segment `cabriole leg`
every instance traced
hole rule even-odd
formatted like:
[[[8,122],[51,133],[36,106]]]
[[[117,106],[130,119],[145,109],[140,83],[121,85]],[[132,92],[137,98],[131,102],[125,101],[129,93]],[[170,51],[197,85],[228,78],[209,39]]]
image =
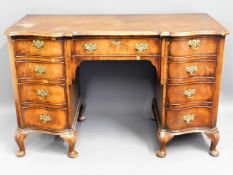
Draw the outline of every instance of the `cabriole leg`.
[[[158,132],[157,136],[160,143],[160,149],[156,152],[156,156],[162,158],[166,156],[166,144],[175,136],[172,134],[167,132],[161,131],[159,132]]]
[[[16,156],[19,157],[23,157],[25,154],[25,148],[24,141],[27,136],[27,133],[24,131],[17,129],[15,136],[16,143],[18,144],[19,149],[16,153]]]
[[[78,156],[78,152],[76,151],[75,150],[75,146],[77,139],[77,131],[70,131],[72,132],[67,132],[63,134],[60,135],[61,138],[68,143],[69,146],[68,157],[73,158],[77,157]]]
[[[219,154],[219,152],[216,148],[217,145],[219,141],[219,136],[220,138],[219,133],[219,131],[217,130],[215,131],[206,133],[207,137],[211,140],[211,146],[210,144],[209,154],[214,157],[217,157]]]

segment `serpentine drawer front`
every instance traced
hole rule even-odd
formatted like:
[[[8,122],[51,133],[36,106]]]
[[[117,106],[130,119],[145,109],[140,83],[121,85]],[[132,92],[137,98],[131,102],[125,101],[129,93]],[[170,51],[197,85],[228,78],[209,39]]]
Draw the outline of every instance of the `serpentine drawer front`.
[[[63,63],[56,63],[44,62],[36,61],[38,62],[33,61],[29,62],[25,61],[17,61],[16,63],[17,67],[17,71],[18,79],[23,80],[32,80],[32,79],[36,80],[40,79],[41,80],[45,79],[50,80],[55,80],[53,81],[60,80],[64,80],[65,78],[64,66]]]
[[[14,43],[15,47],[15,51],[16,57],[29,56],[44,56],[59,57],[63,55],[63,45],[62,40],[56,40],[46,39],[38,37],[31,39],[24,38],[22,39],[16,39]]]
[[[16,156],[25,156],[24,140],[29,133],[34,132],[57,135],[69,144],[68,156],[73,158],[78,155],[75,149],[77,137],[77,121],[85,121],[84,115],[85,104],[79,92],[79,74],[77,70],[83,60],[119,60],[150,61],[156,70],[155,93],[152,104],[152,110],[156,119],[158,140],[161,148],[155,153],[159,157],[166,157],[166,145],[175,135],[197,132],[205,132],[211,141],[209,153],[213,156],[217,156],[218,152],[216,148],[219,138],[217,126],[217,114],[225,35],[228,34],[227,30],[206,14],[185,14],[167,15],[162,15],[45,15],[28,15],[7,29],[5,33],[8,38],[13,84],[14,88],[18,127],[15,138],[19,148]]]
[[[22,113],[23,113],[24,127],[27,128],[34,130],[33,129],[38,130],[36,129],[47,131],[58,131],[65,130],[66,128],[67,113],[66,109],[39,108],[23,108]]]

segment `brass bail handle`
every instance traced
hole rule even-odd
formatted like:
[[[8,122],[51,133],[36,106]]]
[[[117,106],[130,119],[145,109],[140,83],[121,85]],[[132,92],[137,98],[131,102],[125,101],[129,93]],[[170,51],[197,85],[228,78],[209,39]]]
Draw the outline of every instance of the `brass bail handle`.
[[[195,118],[196,117],[192,114],[186,114],[188,115],[184,115],[183,118],[185,123],[188,124],[192,123],[192,122]]]
[[[196,65],[193,65],[186,67],[186,72],[191,75],[193,75],[198,71],[198,67]]]
[[[188,99],[192,99],[196,92],[196,90],[194,89],[186,89],[184,92],[184,96],[188,98]]]
[[[87,52],[91,53],[97,49],[97,45],[92,43],[86,43],[85,45],[84,43],[84,48]]]
[[[35,65],[34,71],[35,71],[37,75],[42,75],[46,73],[46,67],[45,66],[37,65],[36,67]]]
[[[42,124],[44,124],[49,123],[52,119],[50,115],[42,114],[41,115],[40,113],[39,118]]]
[[[193,40],[189,40],[188,43],[189,47],[195,50],[196,48],[197,50],[200,45],[201,41],[198,39],[191,39]]]
[[[33,39],[32,44],[36,49],[41,49],[45,46],[45,42],[41,40],[34,40]]]
[[[135,49],[139,52],[145,52],[149,47],[150,46],[146,43],[140,43],[135,45]]]
[[[36,93],[39,97],[44,98],[48,96],[49,94],[48,90],[44,89],[38,89],[36,92]]]

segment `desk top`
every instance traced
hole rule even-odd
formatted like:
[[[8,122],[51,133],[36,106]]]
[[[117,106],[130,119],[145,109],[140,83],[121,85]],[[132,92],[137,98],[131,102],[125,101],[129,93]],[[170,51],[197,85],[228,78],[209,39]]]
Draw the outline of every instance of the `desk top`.
[[[55,37],[71,36],[90,35],[149,35],[172,36],[179,36],[202,35],[224,35],[229,34],[227,30],[215,20],[207,14],[150,14],[146,15],[28,15],[23,18],[6,30],[5,35],[13,36],[24,35],[36,36]]]

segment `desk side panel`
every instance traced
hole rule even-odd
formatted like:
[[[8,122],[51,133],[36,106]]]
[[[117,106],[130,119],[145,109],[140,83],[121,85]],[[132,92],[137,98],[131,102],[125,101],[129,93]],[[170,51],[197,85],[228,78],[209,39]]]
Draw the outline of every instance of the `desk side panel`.
[[[10,37],[8,37],[8,43],[9,55],[11,67],[11,71],[12,81],[14,93],[16,109],[17,118],[18,126],[19,128],[23,128],[23,121],[21,109],[19,93],[18,86],[17,74],[16,67],[15,57],[14,46],[14,40]]]
[[[219,41],[217,53],[217,63],[215,77],[216,75],[215,82],[215,90],[213,100],[213,112],[212,123],[212,127],[216,127],[218,111],[218,107],[220,91],[221,83],[222,69],[223,61],[224,51],[225,37],[221,37]]]

